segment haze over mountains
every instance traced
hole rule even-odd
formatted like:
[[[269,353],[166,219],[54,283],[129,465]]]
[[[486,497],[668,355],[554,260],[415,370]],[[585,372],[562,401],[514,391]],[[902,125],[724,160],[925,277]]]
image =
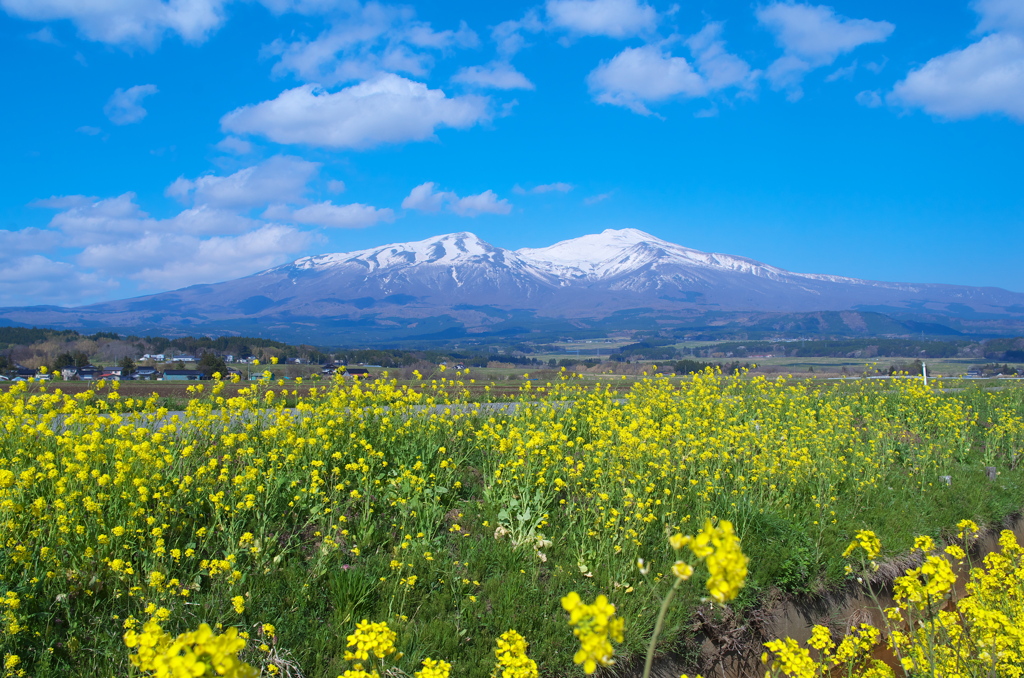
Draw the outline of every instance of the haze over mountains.
[[[109,328],[136,334],[243,333],[322,343],[359,341],[529,335],[540,331],[567,332],[592,330],[677,328],[698,333],[711,331],[798,332],[845,334],[1018,334],[1024,326],[1024,294],[993,288],[869,281],[828,275],[795,273],[743,257],[698,251],[628,228],[584,236],[542,248],[505,250],[464,232],[351,252],[312,256],[244,278],[141,297],[74,308],[43,306],[0,309],[0,320],[8,323],[86,329]]]

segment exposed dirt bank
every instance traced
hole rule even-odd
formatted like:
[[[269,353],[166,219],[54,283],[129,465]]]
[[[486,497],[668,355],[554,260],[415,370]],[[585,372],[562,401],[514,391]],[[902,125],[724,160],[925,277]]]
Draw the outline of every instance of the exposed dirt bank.
[[[924,561],[920,553],[885,562],[866,585],[851,584],[848,588],[822,596],[786,596],[780,593],[771,595],[761,607],[736,614],[726,611],[724,615],[709,608],[698,610],[691,633],[679,643],[680,651],[666,653],[655,659],[651,675],[657,678],[679,678],[680,674],[702,675],[706,678],[761,678],[766,671],[761,659],[765,642],[777,638],[791,637],[804,644],[810,637],[813,626],[822,625],[832,629],[835,637],[840,637],[854,624],[869,623],[881,629],[885,629],[885,621],[879,606],[892,606],[892,587],[894,580]],[[1024,512],[1006,518],[1001,525],[983,531],[971,549],[969,561],[978,566],[988,553],[998,550],[998,538],[1001,530],[1010,529],[1024,546]],[[642,675],[643,658],[622,664],[614,673],[625,678],[637,678]],[[969,572],[967,560],[963,566],[955,567],[958,577],[954,590],[954,601],[965,595]],[[892,655],[884,645],[876,648],[875,656],[890,664],[898,676],[904,675]],[[867,585],[876,593],[877,603],[868,594]]]

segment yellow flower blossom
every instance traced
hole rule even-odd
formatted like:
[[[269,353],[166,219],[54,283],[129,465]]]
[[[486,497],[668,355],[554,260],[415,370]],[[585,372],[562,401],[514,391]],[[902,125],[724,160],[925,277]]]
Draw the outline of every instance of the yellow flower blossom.
[[[858,530],[853,540],[842,554],[844,558],[850,557],[857,549],[862,549],[865,553],[868,560],[873,561],[881,553],[881,542],[873,531],[865,530]]]
[[[418,671],[414,672],[414,678],[449,678],[451,670],[451,664],[442,660],[436,660],[429,658],[425,658],[422,663],[422,668]]]
[[[598,666],[610,666],[614,663],[612,642],[623,643],[623,635],[624,619],[615,616],[615,606],[610,603],[604,595],[598,595],[593,604],[584,604],[577,592],[571,592],[561,600],[562,606],[570,615],[569,624],[582,645],[573,658],[574,663],[583,665],[584,673],[592,674]]]
[[[163,631],[158,622],[151,620],[144,625],[141,633],[130,630],[124,634],[125,644],[136,652],[130,656],[131,663],[140,670],[165,678],[194,678],[198,676],[214,675],[229,678],[257,678],[259,671],[237,658],[238,652],[244,648],[246,642],[239,637],[237,629],[231,628],[222,634],[217,634],[206,624],[201,624],[198,629],[173,637]]]
[[[710,552],[703,556],[694,549],[695,554],[704,558],[710,575],[707,581],[707,589],[715,601],[722,603],[734,599],[745,583],[749,558],[742,553],[739,538],[735,535],[732,523],[724,519],[717,527],[708,522],[703,530],[695,538],[694,543],[704,543],[699,552],[704,553],[710,548]]]
[[[494,669],[491,673],[491,678],[538,678],[538,668],[535,661],[527,656],[528,644],[523,636],[514,630],[509,630],[501,635],[496,641],[496,645],[494,651],[496,662]]]
[[[347,637],[346,641],[347,647],[355,649],[346,651],[344,656],[347,661],[360,660],[368,660],[371,654],[381,659],[395,652],[394,642],[398,635],[389,628],[387,622],[380,622],[372,623],[364,619],[356,625],[356,631]]]

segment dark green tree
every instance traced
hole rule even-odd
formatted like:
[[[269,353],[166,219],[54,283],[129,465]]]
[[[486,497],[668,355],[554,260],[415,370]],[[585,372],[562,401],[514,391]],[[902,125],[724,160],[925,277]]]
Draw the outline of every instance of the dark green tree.
[[[54,370],[58,371],[75,366],[75,360],[73,354],[66,352],[58,355],[54,360],[52,364]]]
[[[223,358],[211,352],[204,352],[200,358],[198,363],[198,367],[204,374],[205,378],[212,378],[213,374],[219,372],[222,377],[227,376],[227,367]]]
[[[119,362],[119,366],[122,370],[122,376],[127,376],[135,371],[136,366],[134,360],[129,356],[124,356]]]

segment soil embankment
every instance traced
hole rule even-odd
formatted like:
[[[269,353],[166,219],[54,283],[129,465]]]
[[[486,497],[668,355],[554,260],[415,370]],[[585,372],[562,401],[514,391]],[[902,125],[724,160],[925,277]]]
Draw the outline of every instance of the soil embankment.
[[[885,620],[881,608],[893,605],[892,583],[908,569],[919,566],[923,557],[919,553],[882,564],[872,581],[863,586],[851,587],[826,596],[804,597],[786,597],[781,595],[768,601],[760,608],[714,620],[698,615],[695,621],[696,638],[690,642],[699,643],[699,659],[696,665],[673,652],[656,658],[651,675],[656,678],[676,678],[685,673],[692,675],[699,673],[706,678],[759,678],[765,675],[765,666],[761,660],[765,642],[777,638],[793,638],[805,646],[815,624],[833,629],[834,637],[840,637],[853,625],[868,623],[885,630]],[[965,595],[970,563],[978,566],[987,554],[999,549],[998,539],[1002,529],[1012,530],[1019,544],[1024,545],[1024,513],[1007,518],[999,528],[984,531],[973,545],[969,560],[958,566],[954,563],[957,579],[951,604]],[[905,675],[891,651],[884,644],[876,647],[875,656],[890,665],[898,677]],[[643,660],[624,668],[623,675],[632,678],[642,676]],[[868,584],[875,593],[876,602],[867,591]]]

